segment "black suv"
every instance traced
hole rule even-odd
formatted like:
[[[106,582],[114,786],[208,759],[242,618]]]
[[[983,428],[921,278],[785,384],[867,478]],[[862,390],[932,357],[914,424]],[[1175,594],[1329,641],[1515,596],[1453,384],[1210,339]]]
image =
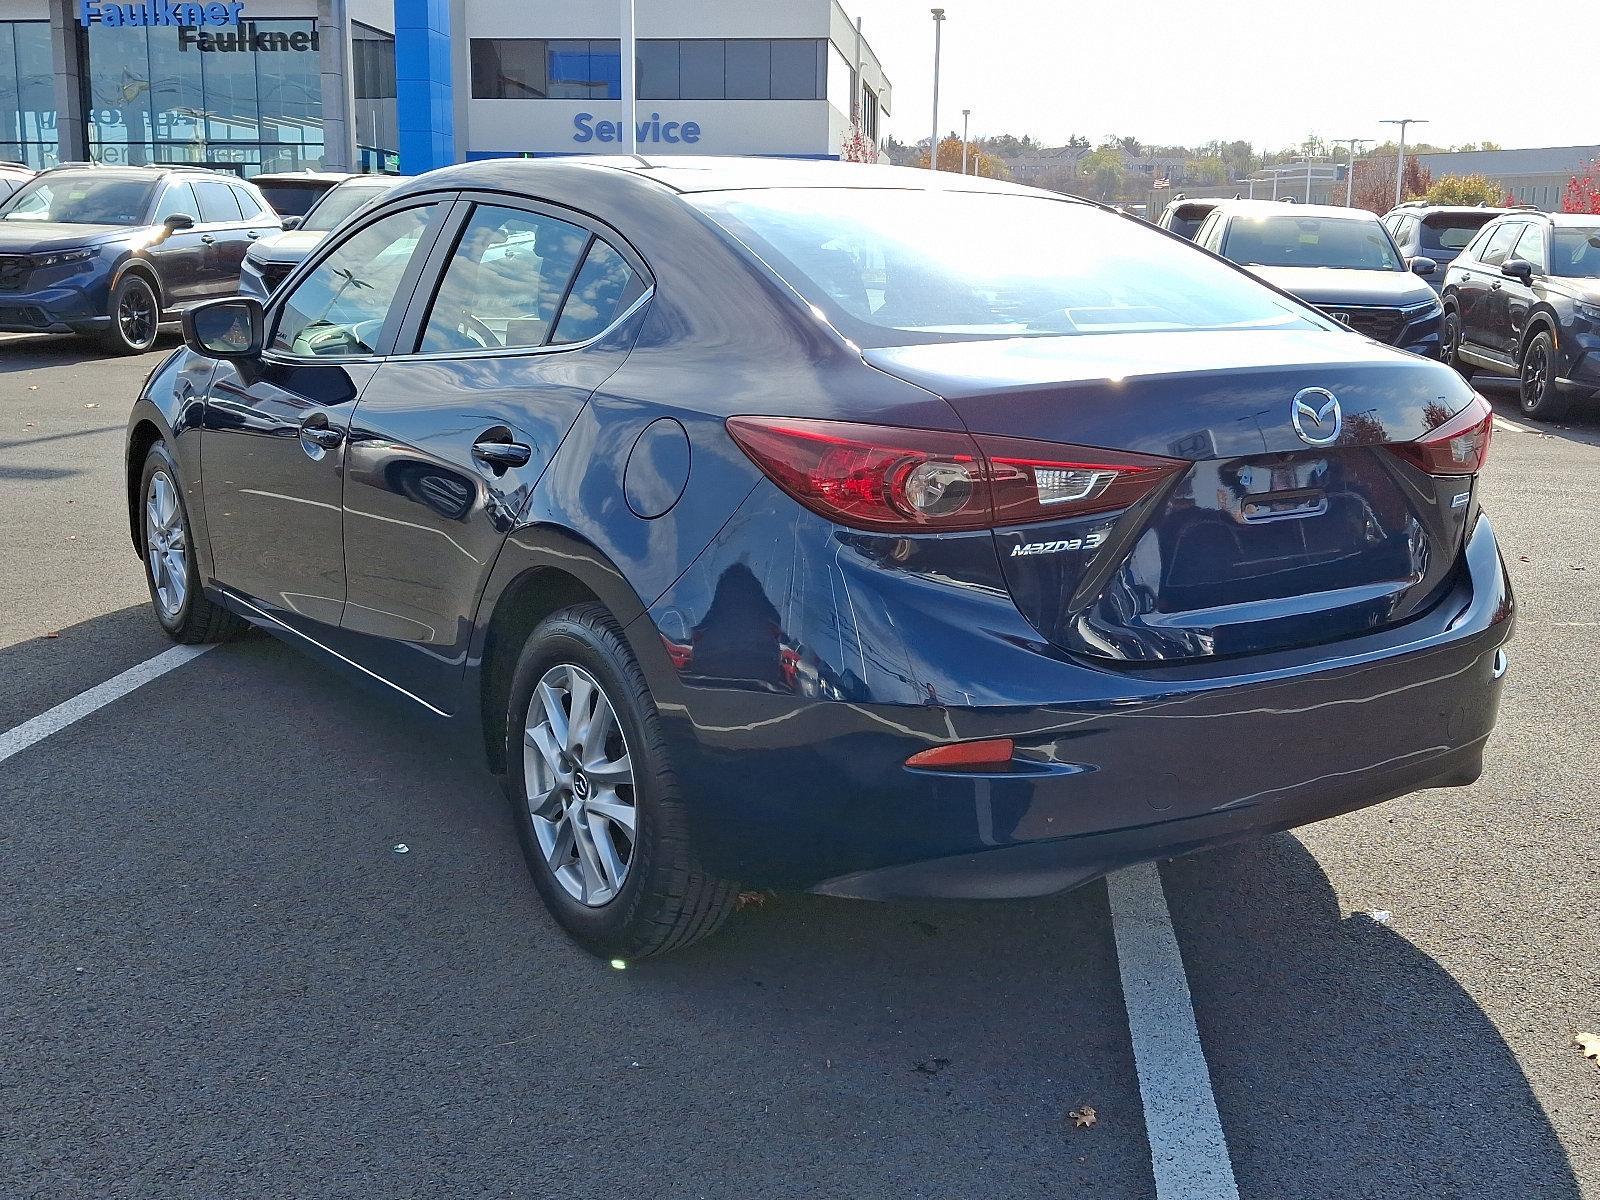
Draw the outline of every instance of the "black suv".
[[[229,175],[199,169],[84,165],[51,168],[28,181],[0,206],[0,331],[93,334],[116,353],[138,353],[153,346],[159,324],[199,301],[236,292],[243,258],[254,240],[280,230],[283,222],[252,185]]]
[[[1446,271],[1443,288],[1445,358],[1466,377],[1478,370],[1519,378],[1521,412],[1534,419],[1555,420],[1565,415],[1575,398],[1592,397],[1600,390],[1600,216],[1519,211],[1504,215],[1485,226]]]
[[[1194,238],[1195,244],[1233,261],[1265,281],[1318,308],[1346,326],[1379,341],[1430,358],[1439,358],[1441,343],[1441,304],[1425,279],[1438,270],[1429,258],[1404,259],[1375,215],[1363,209],[1254,200],[1226,200],[1215,206]]]
[[[1411,200],[1392,210],[1382,218],[1382,224],[1387,228],[1400,251],[1407,259],[1428,258],[1437,265],[1434,274],[1425,277],[1436,292],[1442,291],[1445,269],[1485,224],[1512,210],[1501,208],[1433,205]]]

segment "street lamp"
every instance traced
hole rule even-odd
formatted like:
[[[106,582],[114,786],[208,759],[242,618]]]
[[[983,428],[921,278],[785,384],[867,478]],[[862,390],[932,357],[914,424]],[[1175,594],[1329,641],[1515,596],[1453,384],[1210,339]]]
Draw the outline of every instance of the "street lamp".
[[[930,9],[935,28],[935,39],[933,73],[933,113],[932,136],[930,142],[930,170],[937,170],[937,156],[939,125],[938,111],[939,101],[940,57],[942,24],[945,19],[945,11],[941,6]]]
[[[968,169],[968,135],[970,112],[970,108],[962,109],[963,121],[962,150],[962,174],[966,176]]]
[[[1372,139],[1343,138],[1335,140],[1335,144],[1346,144],[1350,147],[1347,157],[1347,186],[1346,207],[1353,207],[1353,190],[1354,162],[1357,144],[1369,141]]]
[[[1379,123],[1395,124],[1400,127],[1397,162],[1397,171],[1395,193],[1395,207],[1399,206],[1403,198],[1403,175],[1407,126],[1412,123],[1428,123],[1427,119],[1406,118],[1402,119],[1384,119]]]

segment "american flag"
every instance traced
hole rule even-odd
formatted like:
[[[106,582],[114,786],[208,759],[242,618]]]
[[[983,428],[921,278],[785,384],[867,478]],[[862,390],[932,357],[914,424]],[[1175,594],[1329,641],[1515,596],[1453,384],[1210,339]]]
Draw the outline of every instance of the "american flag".
[[[1158,176],[1153,180],[1152,187],[1153,190],[1162,190],[1169,189],[1171,185],[1169,177],[1164,176]]]

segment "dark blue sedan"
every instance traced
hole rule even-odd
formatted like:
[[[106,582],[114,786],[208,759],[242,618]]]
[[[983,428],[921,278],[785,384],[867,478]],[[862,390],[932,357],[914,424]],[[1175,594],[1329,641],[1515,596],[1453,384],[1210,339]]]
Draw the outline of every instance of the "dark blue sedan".
[[[745,885],[865,897],[1029,897],[1073,887],[1115,869],[1478,778],[1498,706],[1513,597],[1477,487],[1492,428],[1488,405],[1451,369],[1367,340],[1209,253],[1090,203],[974,178],[848,164],[616,159],[475,162],[408,181],[326,239],[269,300],[229,298],[190,311],[184,347],[154,373],[133,409],[127,446],[129,522],[161,624],[179,642],[217,640],[256,624],[465,733],[503,775],[533,880],[566,930],[599,954],[632,957],[678,948],[716,929]]]

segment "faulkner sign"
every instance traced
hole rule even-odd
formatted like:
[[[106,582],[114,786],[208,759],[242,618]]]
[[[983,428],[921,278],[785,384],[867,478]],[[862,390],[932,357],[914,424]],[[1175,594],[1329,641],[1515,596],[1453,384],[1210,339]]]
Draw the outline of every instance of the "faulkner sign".
[[[179,51],[222,52],[241,52],[318,51],[319,37],[315,30],[263,31],[253,22],[242,19],[243,3],[168,3],[152,0],[142,3],[113,3],[100,0],[80,0],[80,22],[86,27],[97,25],[104,28],[144,27],[171,27],[177,29]]]

